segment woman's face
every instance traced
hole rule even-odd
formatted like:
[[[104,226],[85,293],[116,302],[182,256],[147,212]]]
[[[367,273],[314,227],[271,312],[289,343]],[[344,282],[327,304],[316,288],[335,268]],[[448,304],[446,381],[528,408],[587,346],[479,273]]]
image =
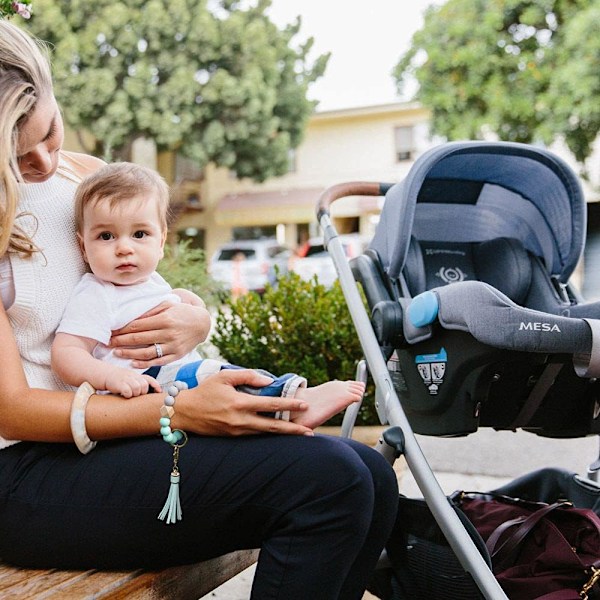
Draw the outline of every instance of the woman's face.
[[[30,183],[42,183],[55,174],[58,165],[59,151],[62,146],[64,138],[64,131],[62,118],[55,99],[52,95],[38,99],[34,109],[19,131],[17,149],[17,153],[19,169],[25,182]]]

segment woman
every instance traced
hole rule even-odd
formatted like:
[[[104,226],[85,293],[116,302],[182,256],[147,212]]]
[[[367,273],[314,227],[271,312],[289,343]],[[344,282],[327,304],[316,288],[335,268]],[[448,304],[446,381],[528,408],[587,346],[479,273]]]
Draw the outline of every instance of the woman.
[[[159,437],[159,418],[169,403],[164,394],[150,394],[126,400],[81,387],[75,394],[61,386],[50,370],[50,343],[69,294],[84,269],[76,244],[72,210],[73,191],[80,176],[98,167],[97,159],[62,152],[63,124],[53,93],[47,58],[40,44],[8,22],[0,21],[0,322],[0,338],[3,350],[0,388],[0,558],[27,567],[90,568],[160,567],[193,562],[243,548],[261,547],[252,598],[318,599],[361,599],[369,575],[388,536],[395,516],[397,489],[394,472],[377,452],[354,442],[312,435],[312,430],[294,423],[272,419],[257,413],[310,410],[305,403],[292,399],[251,396],[235,391],[238,385],[264,386],[268,380],[251,370],[224,371],[195,388],[177,393],[175,406],[168,406],[172,428],[187,432],[188,441],[178,454],[183,519],[169,526],[157,518],[167,496],[174,448]],[[124,356],[135,359],[140,367],[157,365],[189,350],[207,333],[208,315],[179,304],[128,325],[113,340]],[[195,315],[197,331],[186,331]],[[156,343],[163,349],[162,359],[156,357]]]

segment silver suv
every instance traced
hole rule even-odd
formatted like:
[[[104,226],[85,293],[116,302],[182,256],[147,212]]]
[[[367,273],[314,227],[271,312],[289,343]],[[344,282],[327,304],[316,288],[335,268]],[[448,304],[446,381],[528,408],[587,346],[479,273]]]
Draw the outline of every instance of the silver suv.
[[[220,246],[211,259],[209,267],[209,271],[215,280],[222,283],[226,289],[239,292],[249,291],[264,292],[266,284],[275,282],[276,274],[275,268],[277,265],[279,274],[285,274],[288,270],[288,262],[291,252],[289,248],[280,244],[274,239],[245,240],[241,240],[229,242]]]

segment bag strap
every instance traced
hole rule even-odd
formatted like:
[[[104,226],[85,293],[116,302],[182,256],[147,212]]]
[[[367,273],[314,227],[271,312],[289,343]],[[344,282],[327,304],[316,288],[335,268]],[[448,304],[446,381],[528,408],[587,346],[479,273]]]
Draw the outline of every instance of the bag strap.
[[[493,491],[482,492],[458,490],[448,496],[454,505],[462,507],[463,502],[468,499],[473,500],[482,500],[486,501],[493,500],[514,506],[520,506],[532,510],[547,506],[548,502],[528,500],[511,496]],[[562,499],[557,501],[563,501]]]
[[[526,517],[522,516],[503,523],[494,530],[488,539],[486,545],[492,557],[493,566],[495,571],[500,570],[508,563],[523,540],[538,523],[547,515],[557,509],[573,506],[570,502],[562,501],[551,504],[538,510]],[[514,525],[519,525],[516,531],[498,547],[496,546],[502,533]]]

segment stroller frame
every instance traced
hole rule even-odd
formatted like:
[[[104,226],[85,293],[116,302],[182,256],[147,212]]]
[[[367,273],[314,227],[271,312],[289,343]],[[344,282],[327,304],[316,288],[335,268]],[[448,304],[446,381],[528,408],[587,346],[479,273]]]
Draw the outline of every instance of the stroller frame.
[[[524,316],[548,315],[548,319],[556,319],[563,332],[577,320],[577,329],[568,329],[570,339],[586,338],[585,347],[580,343],[577,350],[566,349],[566,344],[556,346],[540,341],[539,335],[533,343],[527,338],[524,346],[514,345],[495,346],[496,339],[493,333],[483,339],[474,333],[468,318],[463,323],[455,293],[449,288],[457,289],[451,284],[425,293],[437,296],[439,302],[447,302],[453,317],[458,314],[459,319],[448,326],[442,319],[441,311],[422,324],[414,323],[407,325],[419,334],[437,318],[444,328],[469,332],[477,343],[510,351],[521,350],[521,354],[536,352],[556,357],[541,366],[536,363],[539,380],[525,402],[534,399],[534,410],[519,410],[517,420],[497,427],[501,429],[515,429],[521,427],[540,434],[561,437],[579,437],[599,432],[596,421],[588,430],[577,425],[569,429],[547,429],[545,424],[536,424],[530,419],[540,405],[542,395],[554,385],[554,377],[562,368],[566,352],[571,354],[577,376],[594,381],[600,376],[600,322],[583,311],[589,309],[588,305],[580,304],[576,292],[566,285],[583,249],[585,234],[585,204],[578,182],[565,164],[548,153],[522,144],[471,142],[445,144],[432,150],[416,162],[405,182],[400,195],[393,190],[396,184],[358,181],[335,185],[325,190],[317,202],[317,219],[323,232],[324,243],[333,261],[348,308],[363,351],[364,358],[357,367],[357,378],[366,382],[369,372],[375,384],[375,406],[381,423],[389,425],[375,448],[392,464],[402,454],[432,514],[464,570],[470,575],[486,600],[505,600],[507,597],[448,500],[419,445],[406,411],[395,388],[383,348],[384,344],[389,350],[388,342],[382,343],[382,332],[366,311],[356,281],[361,281],[371,309],[379,296],[393,300],[382,304],[394,305],[396,300],[403,302],[400,317],[393,310],[390,317],[392,323],[403,322],[405,341],[409,343],[420,343],[424,338],[415,337],[415,342],[408,339],[405,319],[408,303],[415,303],[411,292],[398,296],[390,280],[386,283],[370,271],[360,272],[360,265],[350,266],[329,213],[333,201],[350,196],[385,196],[392,190],[387,198],[402,199],[405,204],[396,209],[391,205],[391,211],[402,234],[395,250],[400,249],[400,258],[392,253],[386,257],[392,280],[399,276],[409,252],[409,238],[412,234],[410,220],[414,218],[417,200],[411,195],[420,183],[425,181],[429,168],[451,155],[450,171],[455,167],[463,152],[473,152],[470,161],[477,160],[491,148],[491,156],[485,157],[487,168],[493,171],[495,179],[485,180],[486,173],[474,175],[473,180],[501,185],[501,180],[511,176],[494,162],[494,152],[522,158],[526,164],[539,160],[541,167],[551,170],[551,190],[545,192],[559,208],[549,208],[552,213],[547,222],[539,205],[527,213],[531,216],[535,212],[538,222],[548,226],[549,234],[545,229],[538,237],[532,236],[531,246],[521,252],[533,257],[540,271],[547,269],[547,288],[552,298],[540,294],[534,299],[538,304],[532,310],[516,304],[482,279],[473,282],[483,294],[484,305],[491,298],[488,308],[495,310],[498,306],[518,311],[519,319]],[[460,422],[456,430],[447,431],[423,428],[423,421],[415,421],[418,432],[433,435],[463,435],[473,432],[480,424],[478,412],[476,421],[470,421],[461,429]],[[342,426],[342,437],[350,437],[360,405],[353,405],[346,410]],[[526,181],[525,199],[538,183],[536,178],[541,172],[536,169]],[[512,237],[510,228],[517,223],[517,230],[522,223],[515,221],[508,224],[508,233],[495,223],[497,238]],[[527,246],[532,231],[523,223],[520,242]],[[588,477],[597,481],[600,458],[589,468]],[[485,240],[485,234],[478,230],[477,238],[459,240],[465,242]],[[552,238],[557,229],[570,244],[557,242],[558,237]],[[433,179],[443,173],[448,176],[448,166],[437,170]],[[563,192],[553,193],[558,180],[564,187]],[[496,427],[497,424],[481,420],[482,426]],[[411,392],[402,391],[403,399],[410,398]],[[597,302],[592,312],[597,315],[600,307]],[[475,227],[483,225],[474,218]],[[564,224],[566,213],[571,220]],[[418,298],[426,294],[418,292]],[[595,407],[600,411],[598,400]],[[510,192],[519,192],[511,188]]]
[[[470,573],[486,600],[507,600],[507,597],[447,499],[424,455],[413,432],[396,392],[368,315],[364,307],[350,267],[330,216],[329,207],[336,200],[350,195],[373,196],[383,196],[391,185],[363,182],[355,182],[334,186],[325,191],[319,200],[317,214],[324,237],[324,243],[334,262],[342,289],[368,365],[377,389],[376,408],[380,420],[400,429],[401,449],[392,448],[382,439],[376,448],[392,462],[402,453],[429,508],[465,571]],[[354,410],[347,410],[342,424],[342,436],[350,437],[358,406],[354,405]],[[366,376],[363,364],[360,368],[359,378]]]

